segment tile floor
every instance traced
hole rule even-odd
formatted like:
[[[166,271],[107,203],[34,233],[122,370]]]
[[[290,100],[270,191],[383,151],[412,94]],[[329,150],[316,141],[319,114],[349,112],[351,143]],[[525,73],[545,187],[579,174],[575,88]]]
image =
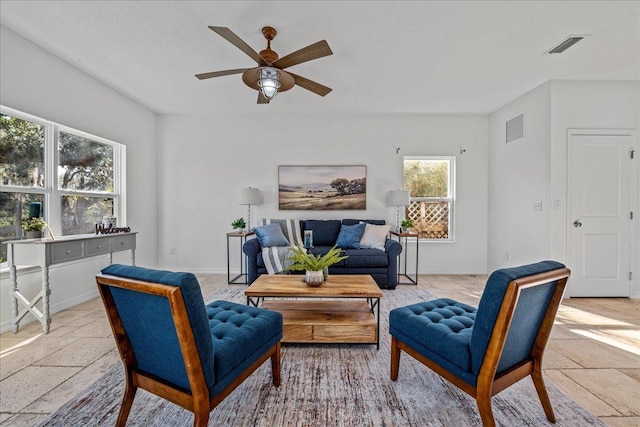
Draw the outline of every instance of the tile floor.
[[[565,300],[560,309],[544,361],[546,378],[611,426],[640,426],[640,300],[591,298]],[[0,423],[4,426],[30,426],[35,425],[101,376],[114,364],[120,362],[100,299],[95,299],[53,315],[51,332],[44,336],[39,323],[24,324],[18,334],[7,332],[0,335]],[[447,296],[476,306],[487,277],[478,275],[436,276],[422,275],[419,281],[419,287],[428,289],[437,296]],[[204,296],[209,295],[218,288],[227,286],[226,275],[201,275],[200,279]]]

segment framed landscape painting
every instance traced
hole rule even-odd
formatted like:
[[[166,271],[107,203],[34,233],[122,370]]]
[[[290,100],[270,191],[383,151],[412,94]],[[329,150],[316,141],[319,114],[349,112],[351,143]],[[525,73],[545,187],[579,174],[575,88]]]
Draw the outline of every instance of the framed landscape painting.
[[[278,174],[279,180],[279,210],[366,210],[366,165],[338,166],[314,166],[279,166]]]

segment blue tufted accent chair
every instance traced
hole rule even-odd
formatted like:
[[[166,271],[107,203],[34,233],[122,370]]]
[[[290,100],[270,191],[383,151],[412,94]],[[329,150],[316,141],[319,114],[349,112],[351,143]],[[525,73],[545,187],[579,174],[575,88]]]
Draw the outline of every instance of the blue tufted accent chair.
[[[392,337],[390,377],[395,382],[398,377],[401,350],[410,355],[476,399],[483,426],[495,426],[491,403],[491,397],[525,377],[531,376],[548,420],[555,423],[555,418],[542,376],[542,358],[570,272],[564,265],[553,261],[544,261],[538,263],[494,271],[489,278],[477,309],[450,299],[439,299],[394,309],[390,312],[389,330]]]
[[[125,391],[117,422],[118,426],[125,426],[138,386],[195,413],[193,426],[206,426],[211,411],[265,361],[271,359],[273,386],[280,386],[280,342],[283,330],[282,315],[278,312],[225,301],[216,301],[205,305],[197,278],[190,273],[164,271],[114,264],[104,269],[95,277],[125,369]]]

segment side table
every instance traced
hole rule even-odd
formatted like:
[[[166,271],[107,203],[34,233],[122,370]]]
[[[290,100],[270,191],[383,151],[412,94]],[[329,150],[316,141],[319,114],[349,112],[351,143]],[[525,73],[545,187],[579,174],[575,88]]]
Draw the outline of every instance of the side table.
[[[249,236],[253,236],[255,233],[251,231],[246,232],[230,232],[226,234],[227,240],[227,268],[228,284],[247,284],[247,260],[246,255],[243,254],[242,249],[243,246]],[[230,259],[230,242],[231,238],[239,239],[240,245],[239,249],[240,261],[240,273],[236,275],[232,278]]]
[[[418,285],[419,246],[419,234],[412,232],[402,232],[390,231],[390,234],[397,237],[399,242],[403,246],[403,250],[398,260],[398,284],[409,284]],[[415,276],[411,277],[407,272],[407,262],[408,254],[406,250],[408,247],[408,238],[415,238],[415,250],[416,254],[415,267]],[[401,277],[406,278],[410,282],[401,282]],[[399,268],[404,261],[404,265],[402,270]]]

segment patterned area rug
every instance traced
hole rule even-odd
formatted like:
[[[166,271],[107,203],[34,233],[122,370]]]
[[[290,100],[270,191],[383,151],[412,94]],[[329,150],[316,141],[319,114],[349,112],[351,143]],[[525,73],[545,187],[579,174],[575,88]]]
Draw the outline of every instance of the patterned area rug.
[[[389,380],[390,338],[388,331],[388,313],[393,308],[433,298],[426,290],[401,288],[393,291],[384,290],[381,302],[381,334],[380,351],[373,345],[284,345],[282,351],[282,385],[278,388],[272,387],[270,365],[266,362],[210,414],[209,426],[482,426],[474,400],[407,355],[402,353],[398,382]],[[123,368],[118,364],[96,382],[42,422],[40,426],[98,426],[115,425],[123,390]],[[493,408],[497,424],[504,426],[534,426],[553,425],[547,421],[531,380],[526,379],[493,397]],[[193,426],[192,413],[139,389],[128,420],[127,426]],[[547,381],[547,385],[559,426],[605,426],[597,418]],[[217,291],[206,300],[222,299],[244,303],[244,287],[234,287]]]

